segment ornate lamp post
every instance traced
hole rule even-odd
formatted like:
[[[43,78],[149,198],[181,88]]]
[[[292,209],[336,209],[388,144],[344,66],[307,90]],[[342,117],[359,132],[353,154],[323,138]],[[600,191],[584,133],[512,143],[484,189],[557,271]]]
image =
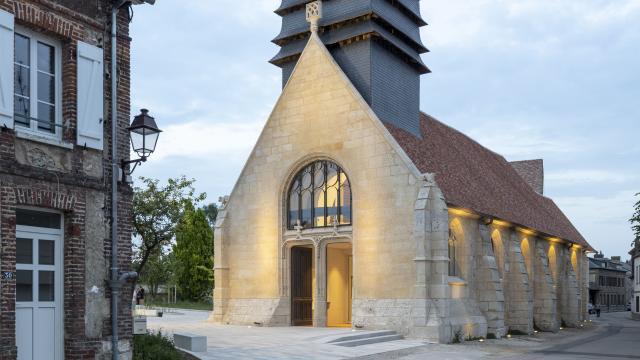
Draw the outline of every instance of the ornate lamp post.
[[[136,167],[141,163],[146,162],[148,158],[155,150],[159,135],[162,131],[158,127],[153,117],[149,116],[149,111],[146,109],[141,109],[141,113],[135,117],[130,127],[127,129],[130,135],[132,148],[139,157],[138,159],[128,160],[122,160],[121,165],[124,174],[123,179],[127,176],[132,174]],[[128,173],[126,170],[126,165],[135,164]]]

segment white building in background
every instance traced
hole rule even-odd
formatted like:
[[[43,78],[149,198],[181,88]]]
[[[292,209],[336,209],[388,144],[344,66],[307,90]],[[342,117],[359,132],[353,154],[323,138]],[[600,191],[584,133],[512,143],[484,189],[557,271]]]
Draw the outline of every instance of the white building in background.
[[[633,294],[631,301],[631,315],[633,319],[640,320],[640,242],[636,242],[634,249],[630,250],[632,268]]]

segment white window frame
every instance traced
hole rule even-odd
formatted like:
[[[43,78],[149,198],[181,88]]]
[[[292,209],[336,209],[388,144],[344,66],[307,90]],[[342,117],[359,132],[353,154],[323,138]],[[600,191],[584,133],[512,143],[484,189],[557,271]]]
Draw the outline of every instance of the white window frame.
[[[62,48],[61,43],[54,38],[41,34],[24,27],[16,26],[14,36],[19,35],[29,38],[30,54],[30,113],[31,119],[29,128],[18,124],[14,119],[14,127],[19,137],[50,143],[62,143],[62,98]],[[34,111],[37,115],[38,105],[38,92],[37,75],[39,70],[37,68],[37,43],[39,42],[54,48],[55,76],[55,110],[54,114],[55,118],[54,125],[55,131],[52,133],[44,131],[38,129],[38,122],[33,120]]]

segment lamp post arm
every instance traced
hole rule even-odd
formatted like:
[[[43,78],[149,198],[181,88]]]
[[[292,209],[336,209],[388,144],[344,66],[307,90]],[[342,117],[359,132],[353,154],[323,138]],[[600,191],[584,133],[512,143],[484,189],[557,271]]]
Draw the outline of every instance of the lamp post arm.
[[[123,173],[125,175],[130,175],[134,172],[138,165],[147,161],[148,157],[140,157],[142,158],[131,160],[122,160],[120,165]],[[126,166],[133,164],[135,165],[127,172],[126,170]]]

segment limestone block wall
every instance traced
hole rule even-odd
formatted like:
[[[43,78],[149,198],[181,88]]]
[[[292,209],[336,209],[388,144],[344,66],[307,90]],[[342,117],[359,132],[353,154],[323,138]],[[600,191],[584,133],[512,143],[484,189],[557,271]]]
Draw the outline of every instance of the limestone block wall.
[[[580,325],[581,317],[580,310],[581,298],[580,290],[576,274],[571,263],[571,258],[568,251],[565,249],[562,259],[565,269],[563,282],[560,285],[562,297],[561,314],[561,321],[568,327],[577,327]]]
[[[288,286],[282,281],[288,268],[282,242],[285,229],[284,200],[290,178],[303,166],[317,159],[329,159],[341,166],[350,179],[353,197],[353,325],[374,326],[371,318],[383,313],[398,320],[398,324],[410,324],[410,313],[405,310],[412,307],[416,274],[415,247],[412,237],[415,203],[420,185],[418,172],[335,63],[318,38],[312,37],[265,127],[231,195],[225,210],[224,220],[216,231],[216,267],[215,312],[213,320],[226,323],[275,325],[288,324],[290,319]]]
[[[522,236],[518,233],[509,228],[499,226],[495,226],[495,231],[498,231],[502,239],[506,239],[505,244],[505,248],[508,255],[505,264],[504,281],[505,305],[505,323],[509,330],[516,331],[529,334],[533,332],[533,284],[527,270],[527,264],[525,260],[525,256],[522,251]]]
[[[476,295],[479,306],[487,321],[488,328],[488,332],[493,334],[499,338],[507,334],[504,320],[505,316],[504,295],[502,283],[495,255],[489,228],[484,223],[478,222],[480,251],[476,253]]]
[[[559,321],[557,303],[557,295],[553,278],[549,266],[548,255],[549,243],[544,240],[538,239],[534,237],[529,237],[533,251],[534,281],[534,326],[543,331],[550,331],[554,332],[558,331],[560,325]]]

